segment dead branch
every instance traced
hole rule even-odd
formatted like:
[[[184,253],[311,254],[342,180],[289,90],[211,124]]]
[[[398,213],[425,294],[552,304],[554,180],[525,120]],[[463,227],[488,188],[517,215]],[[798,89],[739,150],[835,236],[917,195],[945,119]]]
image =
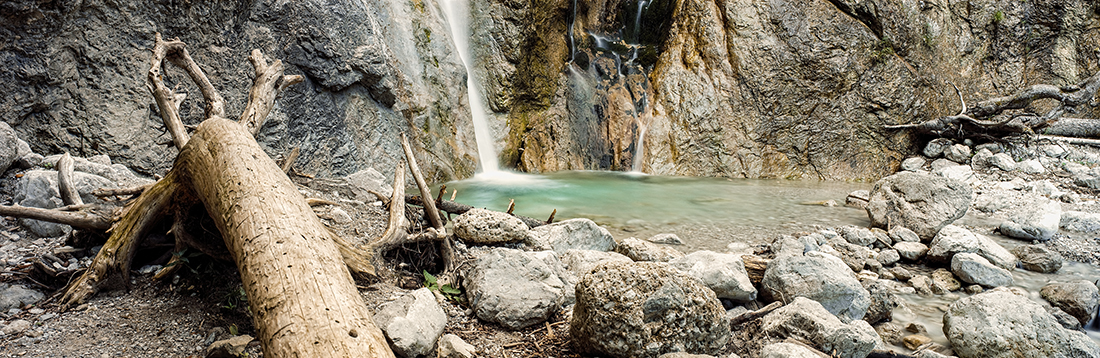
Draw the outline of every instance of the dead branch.
[[[83,203],[73,181],[74,169],[74,161],[71,155],[66,152],[59,160],[57,164],[59,194],[64,204],[68,206],[73,205],[82,205]]]
[[[968,111],[969,115],[976,117],[989,117],[1007,110],[1024,108],[1034,101],[1041,99],[1053,99],[1061,102],[1062,106],[1074,107],[1091,103],[1100,87],[1100,72],[1076,85],[1059,87],[1045,84],[1033,85],[1016,94],[995,98],[980,102]]]
[[[405,166],[399,164],[395,170],[393,192],[389,201],[389,215],[387,228],[379,239],[373,241],[371,245],[375,247],[375,251],[381,250],[403,240],[407,234],[409,223],[405,216],[404,186],[405,180]]]
[[[289,173],[295,161],[300,153],[300,147],[294,147],[289,153],[284,160],[281,168],[284,173]]]
[[[275,60],[272,64],[268,65],[262,54],[258,49],[254,49],[249,57],[255,71],[256,76],[250,90],[248,103],[238,121],[256,135],[262,127],[265,120],[273,107],[276,96],[289,86],[303,81],[303,77],[299,75],[283,75],[283,65],[281,60]],[[293,163],[293,159],[287,162]]]
[[[408,162],[410,167],[412,176],[416,183],[423,198],[428,199],[422,201],[424,207],[427,215],[432,226],[438,230],[443,230],[443,224],[438,211],[435,206],[429,188],[424,180],[406,135],[402,133],[402,145]]]
[[[0,216],[8,216],[18,218],[24,218],[45,221],[68,225],[78,228],[96,230],[106,230],[111,228],[113,209],[101,208],[97,210],[81,211],[69,211],[17,206],[0,206]]]
[[[170,51],[178,51],[178,48],[183,47],[183,43],[178,41],[168,42],[163,41],[161,35],[157,32],[154,46],[151,67],[147,73],[147,87],[155,99],[167,131],[171,134],[176,149],[182,149],[189,137],[178,113],[179,106],[183,98],[178,98],[171,89],[164,85],[161,70],[163,66],[163,62],[168,55]]]
[[[145,190],[153,184],[148,184],[130,188],[122,188],[114,189],[102,188],[94,190],[92,194],[97,197],[103,198],[106,197],[118,196],[135,195],[139,195]]]
[[[1045,135],[1041,135],[1036,138],[1042,140],[1058,141],[1067,143],[1072,144],[1083,145],[1087,145],[1100,147],[1100,140],[1096,139],[1075,138],[1069,137],[1053,136]]]
[[[735,328],[746,322],[751,321],[764,316],[773,311],[783,306],[783,302],[779,301],[776,301],[758,310],[754,311],[746,312],[734,317],[730,321],[731,327]]]

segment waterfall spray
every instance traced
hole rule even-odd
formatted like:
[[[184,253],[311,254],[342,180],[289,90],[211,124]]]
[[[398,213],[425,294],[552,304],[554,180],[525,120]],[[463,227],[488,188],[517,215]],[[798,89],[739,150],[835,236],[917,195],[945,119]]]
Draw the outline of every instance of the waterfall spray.
[[[488,125],[488,116],[473,69],[473,58],[469,48],[470,35],[469,12],[469,3],[464,0],[444,0],[441,4],[451,32],[451,36],[467,73],[467,93],[471,111],[471,115],[475,131],[475,139],[478,149],[479,158],[483,173],[499,172],[499,165]]]

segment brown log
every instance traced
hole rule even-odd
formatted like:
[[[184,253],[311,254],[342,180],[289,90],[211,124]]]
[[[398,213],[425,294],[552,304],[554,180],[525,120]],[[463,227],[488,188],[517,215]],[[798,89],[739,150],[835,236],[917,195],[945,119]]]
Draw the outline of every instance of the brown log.
[[[741,258],[745,265],[745,267],[751,282],[755,285],[760,285],[763,279],[764,274],[770,261],[771,260],[764,259],[754,255],[742,255]]]
[[[298,191],[296,186],[262,150],[244,126],[216,116],[201,123],[189,144],[181,152],[176,167],[182,170],[219,229],[240,272],[265,356],[280,357],[392,357],[384,336],[373,323],[336,244],[337,236],[323,225]]]

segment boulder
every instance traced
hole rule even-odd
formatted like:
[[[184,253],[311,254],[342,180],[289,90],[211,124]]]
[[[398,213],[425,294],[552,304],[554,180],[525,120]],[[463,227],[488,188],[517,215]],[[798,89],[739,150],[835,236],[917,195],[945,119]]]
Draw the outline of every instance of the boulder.
[[[893,265],[899,261],[901,257],[899,251],[895,249],[882,250],[875,259],[884,266],[889,266]]]
[[[892,310],[899,306],[901,299],[891,291],[887,284],[880,280],[870,280],[862,281],[864,288],[869,292],[871,303],[863,320],[873,325],[882,322],[890,321],[892,318]]]
[[[845,203],[846,206],[862,209],[865,209],[867,203],[869,199],[870,193],[868,190],[857,190],[850,193],[846,196]]]
[[[866,209],[873,226],[884,228],[900,226],[910,229],[923,239],[932,239],[941,228],[962,217],[969,208],[972,197],[972,192],[969,186],[958,180],[909,172],[902,172],[880,179],[873,187],[870,200]]]
[[[997,266],[1006,269],[1010,269],[1016,266],[1016,257],[1006,249],[989,238],[985,236],[955,225],[947,225],[934,238],[926,254],[930,260],[942,263],[950,263],[953,255],[964,252],[976,253]]]
[[[762,282],[762,290],[773,299],[789,301],[797,297],[805,297],[818,302],[828,311],[846,320],[862,319],[871,303],[869,293],[863,287],[846,264],[834,256],[819,252],[811,252],[804,256],[790,256],[777,258],[769,263]]]
[[[978,185],[981,181],[970,166],[966,165],[959,165],[955,164],[949,166],[933,170],[934,174],[947,178],[957,180],[972,186]]]
[[[970,161],[970,165],[972,170],[979,171],[988,169],[993,166],[992,161],[994,154],[986,148],[983,148],[976,151]]]
[[[994,265],[983,257],[974,253],[964,252],[954,255],[951,261],[951,271],[963,281],[968,283],[977,284],[986,287],[997,287],[1010,285],[1014,282],[1012,276],[1009,271]]]
[[[848,243],[861,246],[869,246],[876,241],[875,235],[869,229],[852,226],[845,226],[840,228],[840,233]]]
[[[901,258],[911,261],[918,261],[928,251],[928,247],[920,242],[899,242],[894,245],[894,250],[896,250]]]
[[[598,266],[582,278],[576,289],[577,301],[570,324],[570,332],[575,349],[584,354],[618,357],[656,357],[664,353],[681,352],[696,354],[715,354],[725,346],[730,336],[730,327],[721,304],[713,292],[697,280],[661,263],[645,262],[632,263],[606,262]]]
[[[463,279],[467,297],[477,316],[484,320],[497,323],[509,329],[519,329],[543,322],[553,313],[559,309],[564,301],[564,291],[566,285],[543,260],[531,253],[505,248],[495,248],[477,259]]]
[[[820,358],[826,355],[822,352],[812,349],[800,344],[784,342],[780,342],[778,343],[768,344],[761,349],[760,354],[760,358]]]
[[[607,251],[583,250],[570,249],[561,255],[560,260],[567,270],[568,270],[576,277],[581,278],[599,264],[608,261],[633,262],[630,258],[616,252]]]
[[[1008,220],[1001,223],[999,230],[1004,235],[1015,238],[1027,240],[1049,240],[1058,230],[1062,215],[1061,203],[1041,197],[1033,203],[1025,205]]]
[[[950,139],[944,138],[937,138],[928,142],[922,152],[926,157],[931,158],[936,158],[942,155],[945,150],[955,144]]]
[[[799,296],[786,305],[775,310],[761,319],[761,332],[770,337],[787,337],[806,341],[811,343],[821,351],[830,353],[836,357],[865,357],[882,341],[876,331],[865,321],[857,319],[845,324],[816,301]]]
[[[392,196],[392,185],[387,185],[385,176],[373,168],[367,168],[349,175],[344,178],[347,183],[352,187],[352,190],[355,194],[357,199],[366,202],[371,202],[377,199],[368,191],[375,191],[387,197]]]
[[[924,164],[925,166],[926,160],[919,157],[911,157],[902,161],[900,168],[904,171],[908,171],[917,172],[922,171]]]
[[[541,250],[551,249],[559,253],[563,253],[570,249],[605,251],[612,251],[616,246],[616,242],[608,231],[589,219],[577,218],[546,225],[540,226],[530,230],[526,242],[531,246]]]
[[[31,170],[24,173],[17,183],[13,199],[21,206],[51,209],[63,206],[58,187],[57,172],[52,170]],[[78,171],[73,172],[73,184],[80,196],[82,201],[87,204],[103,204],[102,200],[91,194],[94,190],[102,188],[119,188],[116,183],[106,178],[96,175]],[[40,237],[55,237],[60,236],[71,229],[66,225],[58,224],[29,219],[21,219],[22,224],[29,230]]]
[[[19,140],[14,131],[7,123],[0,121],[0,175],[2,175],[16,160],[21,158],[23,153],[19,153]]]
[[[383,330],[394,353],[400,356],[412,358],[427,355],[432,352],[447,323],[447,316],[436,300],[434,294],[427,288],[420,288],[400,297],[396,300],[384,303],[373,317],[378,326]]]
[[[0,285],[0,312],[6,312],[13,308],[20,308],[26,305],[34,303],[44,298],[44,294],[38,291],[17,285],[12,286]]]
[[[1091,213],[1076,211],[1064,211],[1061,216],[1059,225],[1063,230],[1089,233],[1100,232],[1100,213]]]
[[[756,299],[757,291],[750,280],[743,261],[738,255],[724,254],[704,250],[695,252],[669,262],[672,266],[689,275],[699,280],[706,286],[715,292],[718,297],[732,300],[736,302],[749,302]]]
[[[1003,171],[1010,172],[1015,170],[1017,165],[1015,160],[1007,153],[998,153],[993,155],[990,161],[991,165],[998,168]]]
[[[456,335],[452,334],[445,334],[438,340],[437,358],[475,358],[477,350],[474,346],[466,342]]]
[[[650,242],[632,237],[628,237],[617,244],[614,250],[618,253],[622,254],[634,261],[646,261],[667,262],[684,256],[684,254],[672,248],[663,246]]]
[[[945,158],[960,164],[967,164],[970,160],[971,154],[971,150],[968,146],[961,144],[955,144],[951,146],[944,149],[943,152]]]
[[[454,231],[456,235],[467,243],[481,245],[493,245],[517,242],[527,239],[529,228],[523,221],[509,214],[484,209],[474,208],[454,218]]]
[[[1062,310],[1076,318],[1082,325],[1086,325],[1094,316],[1100,303],[1100,293],[1095,283],[1088,281],[1082,280],[1071,282],[1056,282],[1045,285],[1040,291],[1041,296],[1054,306]]]
[[[920,242],[920,237],[913,231],[901,226],[894,226],[889,229],[888,233],[888,237],[895,243],[904,242]]]
[[[1087,358],[1100,357],[1100,347],[1082,332],[1064,329],[1041,305],[1011,290],[1000,288],[960,299],[950,305],[943,319],[943,329],[955,353],[962,358],[979,358],[1055,357],[1062,358],[1076,357]]]
[[[1040,245],[1022,245],[1014,248],[1011,252],[1018,257],[1023,268],[1027,270],[1042,273],[1050,273],[1057,272],[1062,266],[1064,260],[1062,256],[1057,252]]]

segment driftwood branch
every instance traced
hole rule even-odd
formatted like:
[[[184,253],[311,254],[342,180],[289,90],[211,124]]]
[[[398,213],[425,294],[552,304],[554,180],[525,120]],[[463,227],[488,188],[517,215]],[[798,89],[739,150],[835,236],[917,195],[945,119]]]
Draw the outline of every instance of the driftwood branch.
[[[248,59],[254,67],[256,77],[250,90],[248,103],[240,117],[239,121],[255,135],[259,132],[268,115],[274,106],[275,97],[288,86],[304,81],[301,75],[283,75],[283,65],[280,59],[268,65],[263,55],[258,49],[254,49]]]
[[[443,229],[443,223],[431,195],[430,189],[427,185],[421,173],[413,152],[406,135],[403,133],[401,138],[402,142],[402,146],[413,177],[418,187],[422,197],[428,199],[422,201],[423,206],[433,228],[439,230]]]
[[[281,167],[282,171],[285,173],[289,173],[294,163],[297,159],[300,153],[300,147],[294,147],[287,155]]]
[[[83,205],[83,202],[75,187],[74,178],[74,161],[71,155],[66,152],[58,161],[57,165],[59,193],[63,203],[67,206],[78,205]]]
[[[55,209],[45,209],[32,207],[12,206],[0,206],[0,216],[6,216],[39,220],[68,225],[78,228],[97,230],[106,230],[111,228],[112,224],[112,214],[113,210],[104,208],[99,210],[91,211],[67,211]]]
[[[163,63],[170,51],[176,51],[183,47],[183,43],[179,41],[165,42],[157,32],[154,46],[151,66],[147,74],[147,87],[155,99],[167,131],[171,134],[175,148],[180,149],[188,142],[190,137],[179,116],[178,111],[181,102],[170,88],[164,85],[162,73]]]
[[[783,306],[783,302],[779,301],[776,301],[758,310],[743,313],[731,319],[730,323],[733,328],[737,327],[746,322],[748,322],[764,316],[773,311]]]
[[[389,203],[389,215],[387,227],[381,237],[372,243],[376,250],[384,250],[389,247],[395,247],[397,242],[401,242],[406,237],[409,224],[405,216],[404,186],[405,180],[405,169],[403,165],[398,165],[395,171],[393,190]]]

